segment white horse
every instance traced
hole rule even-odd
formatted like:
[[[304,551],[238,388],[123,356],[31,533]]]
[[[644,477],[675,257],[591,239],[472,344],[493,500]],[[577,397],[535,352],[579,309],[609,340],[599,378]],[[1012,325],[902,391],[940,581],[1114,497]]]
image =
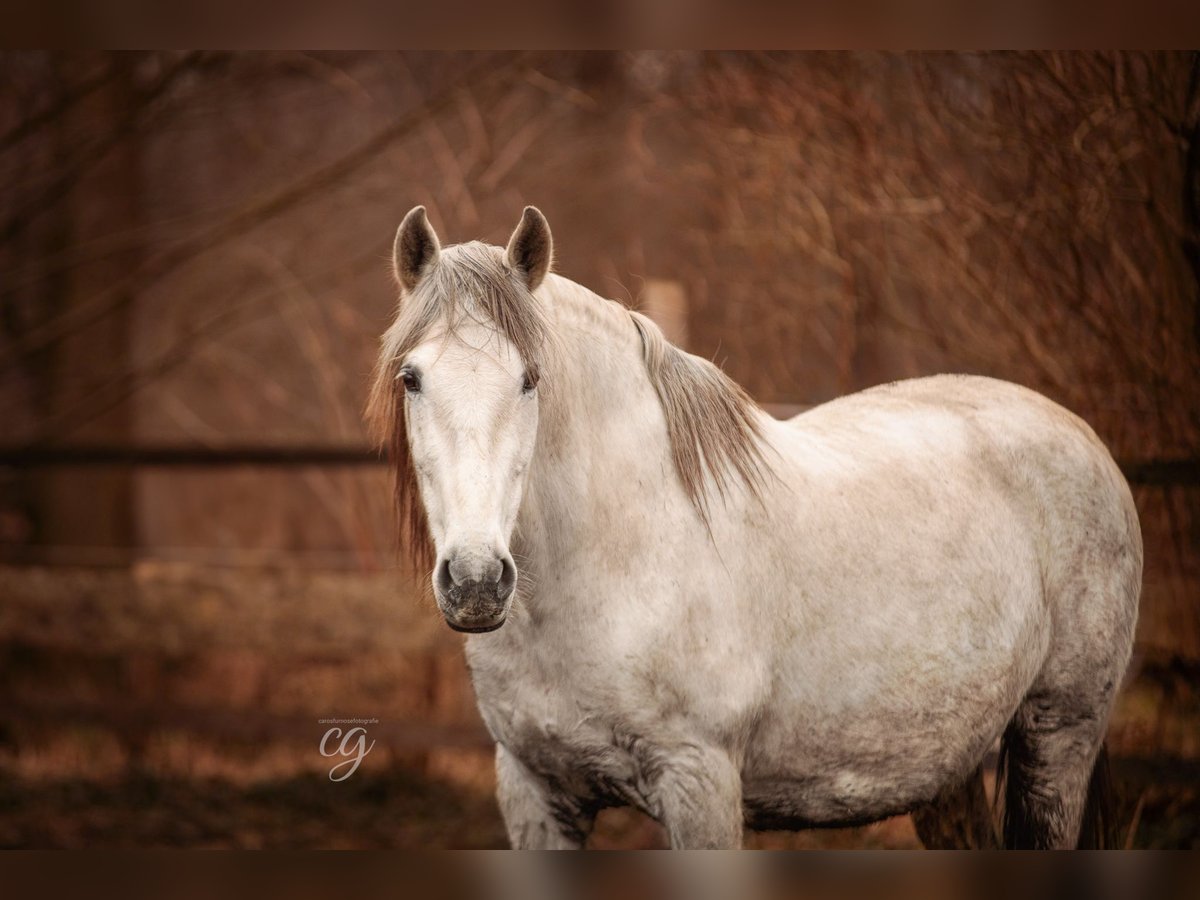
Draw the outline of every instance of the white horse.
[[[1109,712],[1130,654],[1141,584],[1142,544],[1131,492],[1104,446],[1084,422],[1033,391],[988,378],[942,376],[895,383],[836,400],[783,423],[764,413],[714,365],[672,346],[650,320],[550,272],[551,235],[542,213],[528,207],[506,249],[475,243],[441,248],[422,207],[408,213],[397,232],[393,266],[402,291],[397,319],[385,334],[369,412],[395,459],[403,541],[416,560],[432,567],[435,601],[452,629],[471,633],[465,646],[482,716],[497,744],[498,800],[515,847],[579,847],[604,806],[633,804],[663,824],[674,847],[736,847],[744,829],[845,825],[911,811],[926,844],[983,843],[981,762],[1002,733],[1007,770],[1004,836],[1007,846],[1072,847],[1095,831],[1100,807],[1090,801]]]

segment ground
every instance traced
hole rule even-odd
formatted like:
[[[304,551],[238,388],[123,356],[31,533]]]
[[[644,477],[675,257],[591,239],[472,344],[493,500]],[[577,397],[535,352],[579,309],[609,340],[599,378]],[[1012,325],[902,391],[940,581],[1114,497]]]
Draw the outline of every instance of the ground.
[[[495,803],[490,748],[475,711],[458,644],[417,590],[395,573],[357,574],[323,572],[225,570],[145,564],[129,570],[6,568],[0,577],[0,847],[40,847],[488,848],[506,846]],[[1151,659],[1144,653],[1134,658],[1137,675],[1123,692],[1109,732],[1123,841],[1134,847],[1200,847],[1200,709],[1195,666],[1179,658]],[[861,828],[747,835],[747,846],[769,848],[916,847],[917,841],[907,816]],[[330,782],[330,762],[318,750],[326,716],[378,718],[368,729],[375,746],[351,778]],[[592,847],[661,847],[662,831],[655,823],[627,809],[602,813]]]

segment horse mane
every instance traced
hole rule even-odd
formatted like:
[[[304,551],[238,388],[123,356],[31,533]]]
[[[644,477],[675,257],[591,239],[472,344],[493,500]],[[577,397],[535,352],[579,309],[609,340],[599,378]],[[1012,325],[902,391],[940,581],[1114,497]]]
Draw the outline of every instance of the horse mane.
[[[674,466],[689,498],[707,525],[709,520],[706,486],[709,478],[722,498],[726,497],[732,483],[739,482],[747,486],[755,497],[760,497],[765,469],[757,407],[742,388],[713,363],[685,352],[668,341],[657,324],[642,314],[630,311],[630,315],[642,341],[644,362],[665,416]]]
[[[502,249],[477,242],[447,247],[416,288],[402,299],[396,320],[384,335],[365,415],[378,444],[386,449],[395,471],[395,494],[401,548],[417,569],[432,569],[436,557],[417,486],[404,418],[405,394],[398,382],[398,368],[408,354],[443,316],[451,333],[463,315],[485,317],[512,343],[528,369],[539,370],[549,335],[541,305],[504,261]],[[640,313],[625,310],[640,337],[646,369],[665,416],[673,463],[686,494],[705,524],[709,524],[708,483],[725,499],[734,482],[744,483],[754,495],[760,497],[765,467],[756,406],[747,394],[715,365],[672,346],[655,323]]]

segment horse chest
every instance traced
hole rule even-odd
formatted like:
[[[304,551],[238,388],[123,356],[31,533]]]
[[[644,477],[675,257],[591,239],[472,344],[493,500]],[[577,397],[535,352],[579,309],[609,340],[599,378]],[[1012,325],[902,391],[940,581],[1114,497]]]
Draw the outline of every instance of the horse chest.
[[[571,726],[564,723],[539,723],[515,721],[505,736],[504,744],[528,768],[561,793],[602,803],[630,803],[645,808],[646,803],[641,767],[629,749],[620,745],[604,734],[602,729],[587,725]]]
[[[632,735],[623,716],[617,710],[603,707],[587,688],[586,679],[580,678],[570,688],[526,672],[523,677],[490,668],[483,660],[472,658],[472,674],[481,713],[493,737],[527,768],[560,791],[575,796],[644,806],[643,772],[635,749],[643,743],[640,737]]]

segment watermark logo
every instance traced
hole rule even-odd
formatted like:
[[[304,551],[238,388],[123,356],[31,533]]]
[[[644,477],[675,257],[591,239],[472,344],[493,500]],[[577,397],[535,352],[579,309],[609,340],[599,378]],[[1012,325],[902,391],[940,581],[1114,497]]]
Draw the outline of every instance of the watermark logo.
[[[318,720],[318,724],[329,726],[320,741],[319,752],[328,759],[339,758],[329,771],[330,781],[341,782],[352,776],[359,767],[362,761],[375,745],[375,740],[368,741],[368,735],[366,726],[378,724],[378,719],[344,719],[331,718]]]

